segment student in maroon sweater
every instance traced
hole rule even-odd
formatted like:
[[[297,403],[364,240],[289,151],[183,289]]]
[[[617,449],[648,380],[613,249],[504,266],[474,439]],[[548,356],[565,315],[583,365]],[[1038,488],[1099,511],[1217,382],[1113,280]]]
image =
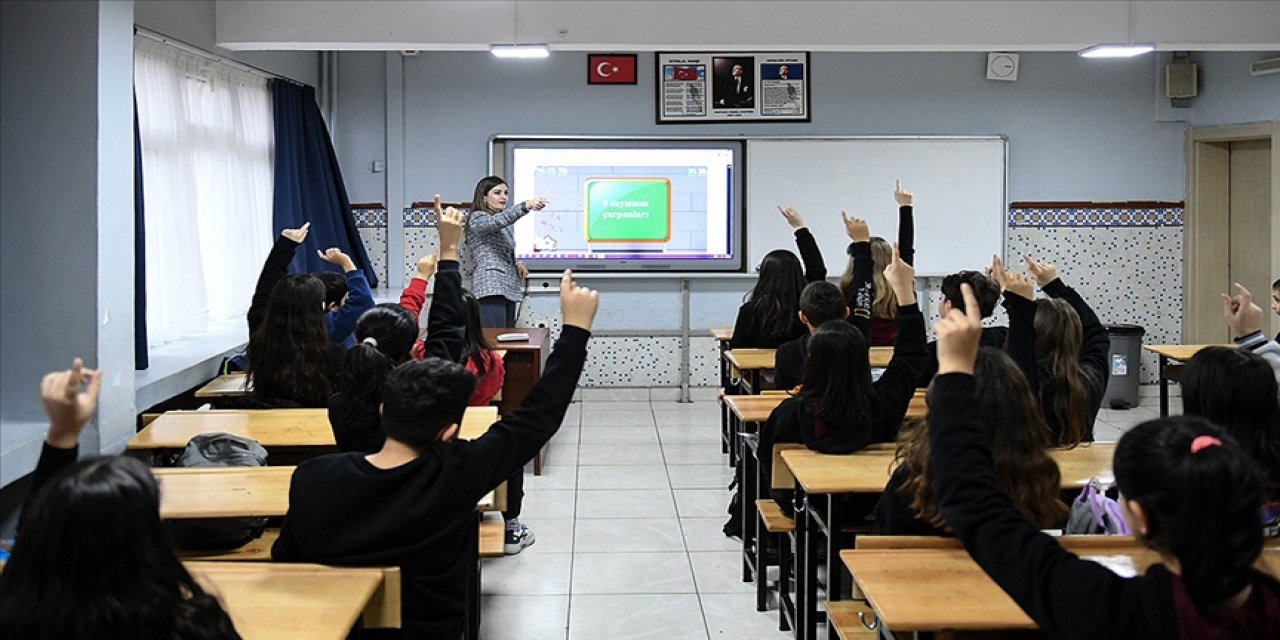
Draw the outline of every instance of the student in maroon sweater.
[[[298,466],[292,480],[289,509],[272,552],[273,560],[358,566],[397,565],[403,570],[401,607],[404,637],[454,639],[464,633],[466,574],[475,568],[465,565],[468,531],[477,501],[530,461],[559,428],[583,367],[590,327],[598,304],[598,294],[575,285],[567,271],[561,281],[561,306],[565,325],[540,380],[519,408],[492,426],[486,434],[472,441],[458,440],[459,425],[476,380],[461,364],[437,358],[407,362],[391,372],[384,385],[381,413],[386,442],[375,454],[345,453],[316,457]]]
[[[966,284],[966,312],[955,311],[935,325],[939,340],[939,373],[932,390],[929,423],[931,453],[942,514],[978,565],[1036,622],[1042,632],[1052,638],[1269,639],[1280,637],[1280,582],[1254,568],[1264,545],[1257,513],[1263,501],[1261,474],[1255,462],[1225,434],[1204,419],[1180,417],[1145,422],[1124,435],[1118,445],[1113,466],[1125,516],[1141,542],[1159,553],[1163,560],[1139,577],[1123,578],[1102,565],[1078,558],[1026,520],[996,484],[991,455],[978,416],[973,370],[982,332],[980,313]]]

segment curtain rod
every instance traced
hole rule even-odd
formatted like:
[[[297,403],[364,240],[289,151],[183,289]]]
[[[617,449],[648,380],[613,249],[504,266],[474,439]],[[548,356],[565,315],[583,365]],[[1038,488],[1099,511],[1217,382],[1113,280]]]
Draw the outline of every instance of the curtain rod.
[[[309,86],[303,83],[249,64],[222,56],[177,39],[143,27],[134,25],[134,33],[157,42],[164,43],[189,53],[224,64],[245,72],[269,79],[281,80],[300,86]]]

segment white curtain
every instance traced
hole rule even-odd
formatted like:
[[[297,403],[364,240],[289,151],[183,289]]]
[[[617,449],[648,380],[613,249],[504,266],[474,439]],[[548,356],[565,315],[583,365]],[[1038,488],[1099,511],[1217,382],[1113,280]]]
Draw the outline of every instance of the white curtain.
[[[266,79],[143,37],[135,37],[135,84],[141,142],[145,207],[147,315],[148,341],[153,345],[202,333],[212,324],[241,316],[247,311],[256,279],[271,243],[273,194],[273,127],[271,99]]]

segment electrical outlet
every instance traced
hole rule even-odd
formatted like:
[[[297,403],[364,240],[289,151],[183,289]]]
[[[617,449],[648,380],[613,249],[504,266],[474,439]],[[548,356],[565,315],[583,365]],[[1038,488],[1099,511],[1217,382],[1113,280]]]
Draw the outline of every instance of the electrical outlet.
[[[386,168],[386,162],[381,160],[376,160],[371,162],[371,169],[373,173],[377,173],[384,172]]]

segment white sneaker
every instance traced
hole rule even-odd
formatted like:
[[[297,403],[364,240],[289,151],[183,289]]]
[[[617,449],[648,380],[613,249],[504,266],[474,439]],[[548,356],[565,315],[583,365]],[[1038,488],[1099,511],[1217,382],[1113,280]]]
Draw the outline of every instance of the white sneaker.
[[[505,555],[514,555],[519,553],[525,548],[531,545],[535,542],[535,537],[530,528],[526,525],[516,522],[513,528],[512,526],[505,527],[504,538],[504,551]]]

